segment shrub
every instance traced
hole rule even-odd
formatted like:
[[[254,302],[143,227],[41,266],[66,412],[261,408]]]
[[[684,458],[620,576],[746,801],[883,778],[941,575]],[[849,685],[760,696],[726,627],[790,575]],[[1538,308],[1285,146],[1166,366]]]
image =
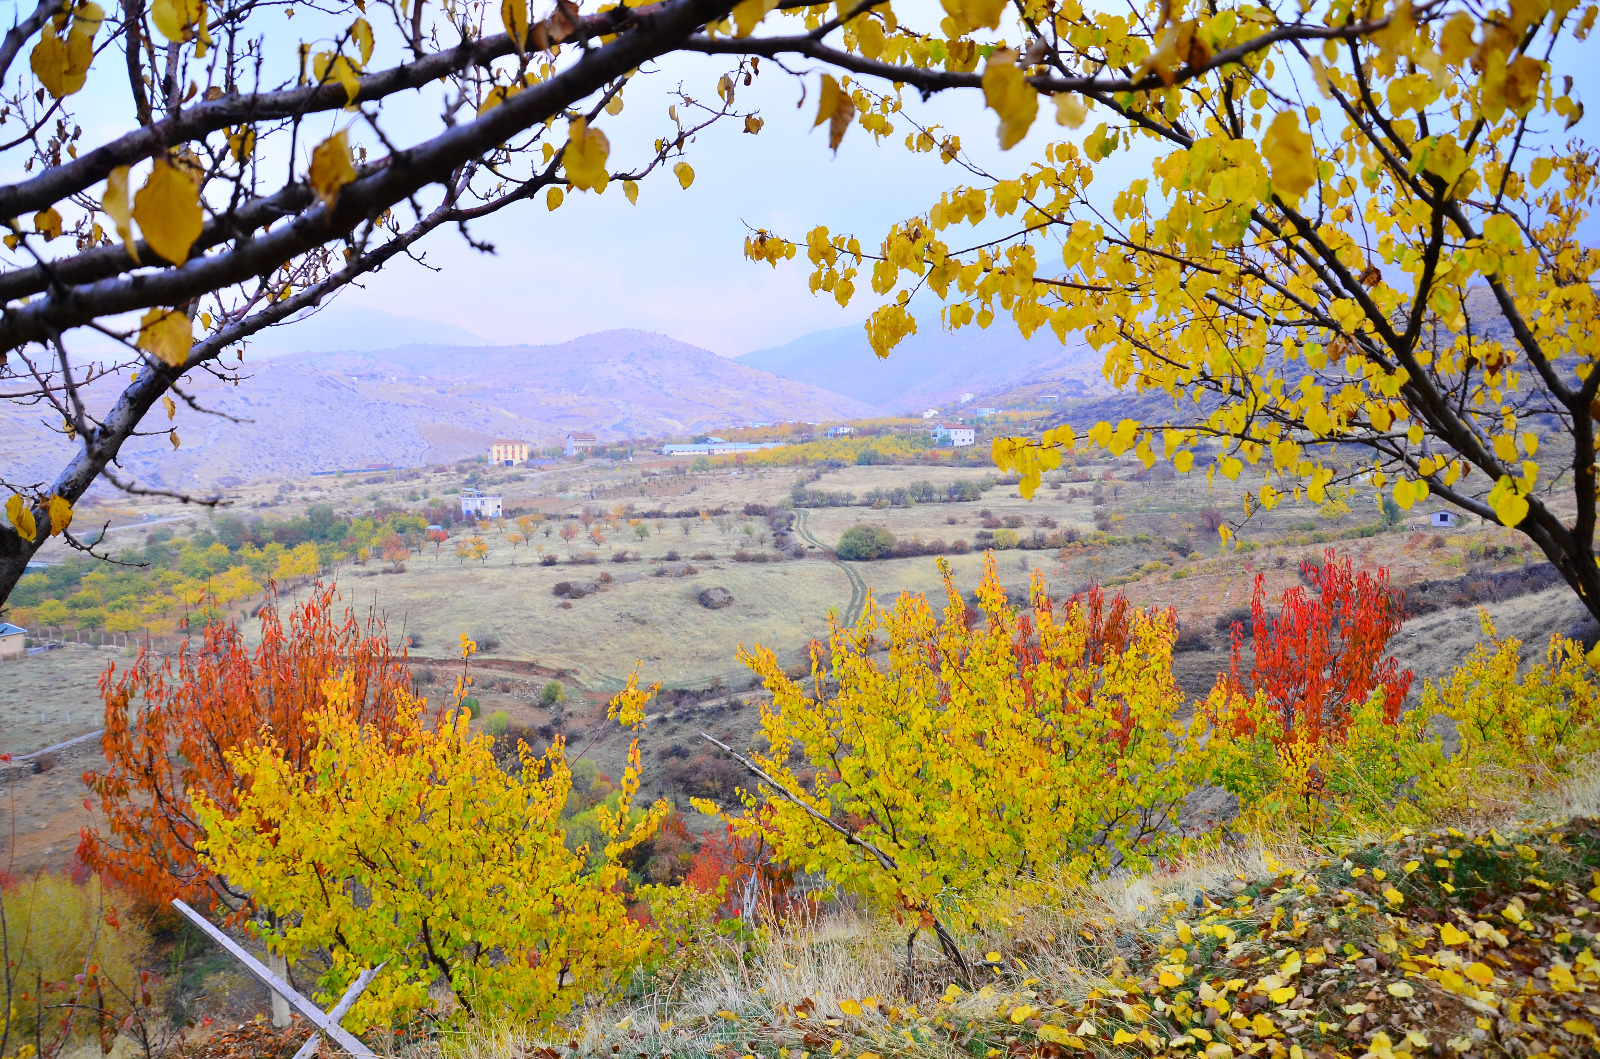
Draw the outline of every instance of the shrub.
[[[1301,575],[1310,589],[1297,586],[1283,593],[1277,616],[1267,616],[1263,574],[1256,577],[1251,609],[1255,662],[1247,679],[1242,673],[1239,644],[1234,645],[1230,671],[1221,678],[1231,689],[1247,696],[1260,692],[1281,716],[1283,737],[1317,742],[1342,735],[1351,708],[1377,690],[1382,691],[1385,718],[1394,724],[1412,680],[1411,671],[1399,671],[1396,659],[1382,657],[1388,642],[1403,624],[1403,597],[1390,589],[1386,570],[1355,573],[1348,556],[1341,565],[1330,548],[1321,567],[1309,561],[1301,564]]]
[[[498,649],[501,645],[501,640],[495,631],[488,629],[481,628],[474,631],[472,638],[481,652],[491,652]]]
[[[557,565],[560,559],[554,554],[543,554],[540,559],[540,564],[547,567]]]
[[[1005,528],[1014,530],[1021,528],[1024,524],[1024,518],[1020,515],[1013,514],[1005,517],[1003,521]]]
[[[543,686],[540,696],[540,703],[548,708],[565,700],[565,691],[559,680],[550,680]]]
[[[491,714],[487,719],[484,727],[487,734],[492,737],[497,738],[505,734],[509,728],[510,718],[507,711],[499,710]]]
[[[1133,869],[1174,846],[1177,813],[1222,740],[1206,740],[1203,719],[1178,723],[1185,700],[1169,669],[1174,625],[1170,615],[1133,610],[1120,600],[1106,608],[1098,592],[1058,608],[1044,598],[1042,577],[1034,575],[1034,607],[1019,609],[1008,603],[991,555],[977,597],[985,620],[972,620],[943,562],[947,602],[941,617],[922,596],[903,594],[891,612],[870,603],[856,628],[833,627],[825,653],[814,647],[810,681],[793,681],[766,647],[740,653],[774,697],[762,705],[761,737],[768,749],[752,751],[754,762],[792,797],[826,807],[851,836],[821,826],[792,800],[769,789],[765,800],[746,793],[743,814],[729,818],[739,835],[766,841],[777,859],[823,873],[838,887],[932,924],[947,900],[986,884],[1009,884],[1019,869],[1080,874],[1119,865]],[[872,644],[888,644],[887,665],[873,657]]]
[[[844,532],[835,550],[840,559],[851,561],[869,561],[891,554],[895,546],[895,536],[886,529],[862,524],[857,524]]]
[[[467,696],[462,698],[459,702],[459,708],[472,718],[478,717],[481,711],[481,704],[478,698],[471,696]]]
[[[1481,804],[1495,785],[1508,785],[1515,794],[1525,795],[1528,788],[1551,785],[1573,774],[1578,765],[1600,751],[1600,674],[1595,667],[1600,655],[1588,655],[1580,642],[1553,635],[1542,663],[1528,666],[1524,674],[1520,639],[1500,635],[1486,612],[1479,612],[1486,643],[1479,643],[1449,679],[1425,685],[1421,713],[1449,718],[1459,740],[1458,754],[1447,763],[1438,753],[1420,787],[1435,808],[1459,806],[1463,791]]]
[[[605,841],[585,857],[568,849],[560,817],[572,787],[572,775],[558,745],[540,758],[521,748],[519,775],[497,766],[490,737],[471,735],[464,714],[447,713],[436,726],[424,726],[414,705],[403,711],[393,737],[383,738],[331,709],[315,716],[310,781],[290,764],[271,740],[234,755],[245,789],[235,816],[200,794],[194,807],[205,829],[205,858],[217,873],[257,892],[278,925],[264,932],[269,947],[294,959],[309,949],[326,949],[335,957],[317,982],[325,1004],[340,995],[362,967],[385,966],[346,1019],[351,1028],[393,1025],[435,1006],[429,987],[447,987],[457,1005],[446,1020],[486,1014],[539,1024],[560,1016],[578,1001],[622,986],[656,941],[629,913],[620,889],[628,874],[620,860],[651,835],[670,807],[662,801],[635,818],[630,802],[638,786],[636,741],[614,810],[595,814]],[[632,681],[612,703],[611,716],[637,724],[647,695]],[[342,681],[329,681],[329,699],[337,702]]]
[[[996,550],[1007,550],[1015,548],[1018,542],[1018,535],[1013,529],[999,529],[994,532],[993,543]]]

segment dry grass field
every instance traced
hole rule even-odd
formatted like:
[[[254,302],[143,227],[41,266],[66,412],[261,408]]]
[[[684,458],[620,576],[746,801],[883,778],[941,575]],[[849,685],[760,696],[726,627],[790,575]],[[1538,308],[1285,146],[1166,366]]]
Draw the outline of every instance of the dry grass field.
[[[346,604],[383,615],[394,632],[414,635],[418,688],[436,706],[447,702],[462,634],[480,639],[474,689],[485,718],[501,710],[518,730],[564,735],[613,775],[622,765],[628,739],[604,729],[604,702],[632,670],[667,687],[643,736],[645,796],[692,794],[703,730],[737,743],[751,738],[761,694],[737,659],[739,645],[765,644],[790,663],[803,659],[809,639],[825,635],[830,614],[853,614],[868,590],[885,605],[903,592],[943,593],[932,555],[843,564],[829,550],[858,522],[886,528],[902,541],[977,543],[986,518],[1021,520],[1016,533],[1077,531],[1079,540],[1061,549],[995,551],[1001,581],[1023,592],[1036,571],[1057,599],[1093,583],[1113,586],[1137,605],[1174,608],[1187,637],[1198,631],[1201,647],[1175,656],[1175,671],[1190,697],[1204,696],[1227,663],[1226,619],[1248,605],[1258,575],[1272,598],[1297,582],[1299,563],[1323,555],[1312,534],[1345,534],[1377,520],[1371,501],[1326,509],[1286,503],[1244,527],[1245,549],[1222,549],[1204,524],[1207,508],[1237,513],[1235,486],[1218,480],[1214,495],[1203,480],[1142,481],[1135,462],[1100,459],[1052,473],[1032,501],[999,483],[972,502],[802,508],[796,512],[796,538],[809,546],[801,559],[779,555],[767,517],[742,514],[746,504],[780,505],[798,481],[825,492],[886,493],[922,479],[940,486],[985,475],[978,467],[852,466],[821,474],[789,468],[681,472],[666,461],[478,469],[477,484],[513,505],[556,516],[587,511],[601,516],[631,502],[638,512],[725,509],[729,514],[643,520],[644,538],[624,521],[604,531],[604,540],[561,541],[556,528],[514,548],[506,528],[485,530],[486,561],[458,560],[453,539],[409,558],[399,573],[377,560],[340,568],[337,582]],[[1464,577],[1517,579],[1538,560],[1514,533],[1482,525],[1427,531],[1420,508],[1399,529],[1331,544],[1363,567],[1386,567],[1397,585],[1414,593],[1444,589],[1444,608],[1411,619],[1391,647],[1421,681],[1446,675],[1481,637],[1476,603],[1450,594]],[[76,647],[0,664],[0,752],[25,753],[102,726],[96,679],[117,651]],[[74,763],[47,774],[10,773],[0,797],[14,821],[0,861],[21,868],[70,858],[77,828],[88,822]],[[343,515],[427,496],[453,502],[466,477],[456,469],[410,477],[379,474],[241,486],[240,513],[291,517],[312,503],[331,503]],[[1535,658],[1549,635],[1592,627],[1570,592],[1560,586],[1511,598],[1478,595],[1502,629],[1523,636]],[[116,511],[131,541],[142,537],[137,521],[188,515],[165,502],[130,502]],[[958,588],[969,593],[981,575],[982,553],[948,555]],[[538,703],[539,691],[553,675],[569,688],[569,699],[552,710]],[[732,602],[714,609],[701,604],[701,594],[724,589]],[[1105,505],[1098,512],[1089,493],[1097,482]],[[766,562],[735,561],[741,550]],[[570,561],[593,551],[594,565]],[[558,595],[559,582],[584,586]],[[1096,514],[1109,535],[1094,534]]]

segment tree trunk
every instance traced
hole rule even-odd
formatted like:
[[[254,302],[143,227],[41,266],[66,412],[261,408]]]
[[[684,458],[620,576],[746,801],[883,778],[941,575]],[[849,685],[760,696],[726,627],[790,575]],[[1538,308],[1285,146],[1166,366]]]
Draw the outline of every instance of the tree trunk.
[[[284,1029],[290,1025],[290,1004],[286,998],[274,991],[271,994],[271,1014],[273,1028]],[[280,954],[269,951],[264,962],[270,971],[285,981],[289,978],[286,958]]]

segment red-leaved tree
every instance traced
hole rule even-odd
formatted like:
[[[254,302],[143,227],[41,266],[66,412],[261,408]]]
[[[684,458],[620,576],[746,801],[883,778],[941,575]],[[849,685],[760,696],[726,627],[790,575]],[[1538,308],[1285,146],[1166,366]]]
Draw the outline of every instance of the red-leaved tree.
[[[1230,671],[1218,676],[1225,689],[1249,696],[1260,690],[1282,719],[1284,740],[1319,741],[1343,735],[1353,706],[1381,687],[1385,698],[1384,721],[1395,724],[1414,675],[1410,670],[1400,670],[1395,659],[1384,655],[1390,640],[1404,623],[1403,594],[1391,588],[1387,569],[1354,572],[1349,556],[1339,563],[1333,549],[1326,550],[1322,565],[1306,560],[1300,568],[1307,587],[1297,586],[1283,593],[1277,615],[1268,615],[1263,576],[1257,574],[1252,601],[1254,664],[1247,676],[1242,669],[1243,624],[1233,623]]]
[[[107,819],[107,833],[84,828],[78,853],[86,864],[158,906],[177,898],[207,910],[222,898],[235,909],[247,907],[251,895],[234,889],[198,862],[194,844],[205,834],[192,814],[191,794],[199,790],[228,811],[237,805],[239,780],[226,759],[227,753],[270,733],[290,761],[301,762],[317,743],[308,719],[325,705],[323,682],[348,670],[353,680],[352,708],[358,721],[386,732],[394,728],[398,693],[411,687],[404,652],[391,646],[382,622],[370,615],[362,622],[348,609],[336,615],[334,587],[319,584],[290,613],[287,628],[279,617],[275,586],[260,612],[260,644],[251,651],[236,623],[209,625],[197,649],[185,643],[175,657],[162,658],[144,649],[121,674],[111,664],[99,681],[105,707],[104,770],[84,773]]]

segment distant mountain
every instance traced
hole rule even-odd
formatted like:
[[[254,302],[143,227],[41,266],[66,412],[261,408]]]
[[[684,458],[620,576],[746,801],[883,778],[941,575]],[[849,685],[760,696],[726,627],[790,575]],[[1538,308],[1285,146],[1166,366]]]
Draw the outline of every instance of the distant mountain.
[[[737,358],[740,363],[793,380],[832,390],[866,403],[898,411],[913,411],[946,403],[966,392],[982,394],[1045,378],[1057,379],[1068,392],[1084,395],[1106,388],[1099,374],[1101,359],[1079,341],[1062,344],[1047,327],[1026,341],[1008,320],[998,320],[986,330],[972,325],[953,333],[940,329],[936,314],[922,313],[922,330],[902,342],[886,359],[873,354],[862,326],[811,333],[780,347],[750,352]]]
[[[200,373],[183,385],[200,407],[220,414],[203,414],[179,402],[175,420],[154,416],[144,426],[159,433],[130,441],[120,462],[124,471],[145,482],[199,490],[264,476],[289,476],[377,464],[411,465],[452,460],[483,452],[495,438],[519,438],[541,445],[558,442],[570,431],[591,431],[606,439],[687,435],[718,427],[785,420],[833,420],[878,414],[878,409],[848,397],[771,375],[667,336],[617,329],[555,345],[474,347],[419,344],[377,351],[294,353],[258,361],[247,354],[246,377],[236,388]],[[0,430],[18,459],[6,469],[17,480],[49,480],[74,451],[43,412],[9,406],[0,409]],[[89,389],[90,406],[105,407],[122,385],[110,378]],[[181,445],[174,451],[166,429],[175,428]]]
[[[330,305],[301,315],[278,326],[266,329],[249,341],[249,349],[257,355],[276,356],[308,350],[379,350],[416,343],[459,346],[490,345],[489,340],[455,325],[334,302]]]
[[[593,430],[610,437],[662,436],[742,423],[848,418],[877,414],[880,408],[819,386],[788,380],[660,334],[621,329],[596,333],[556,345],[460,348],[451,346],[413,345],[373,352],[307,353],[288,358],[291,362],[370,383],[400,387],[402,392],[477,402],[544,425],[542,436],[560,436],[570,430]]]

